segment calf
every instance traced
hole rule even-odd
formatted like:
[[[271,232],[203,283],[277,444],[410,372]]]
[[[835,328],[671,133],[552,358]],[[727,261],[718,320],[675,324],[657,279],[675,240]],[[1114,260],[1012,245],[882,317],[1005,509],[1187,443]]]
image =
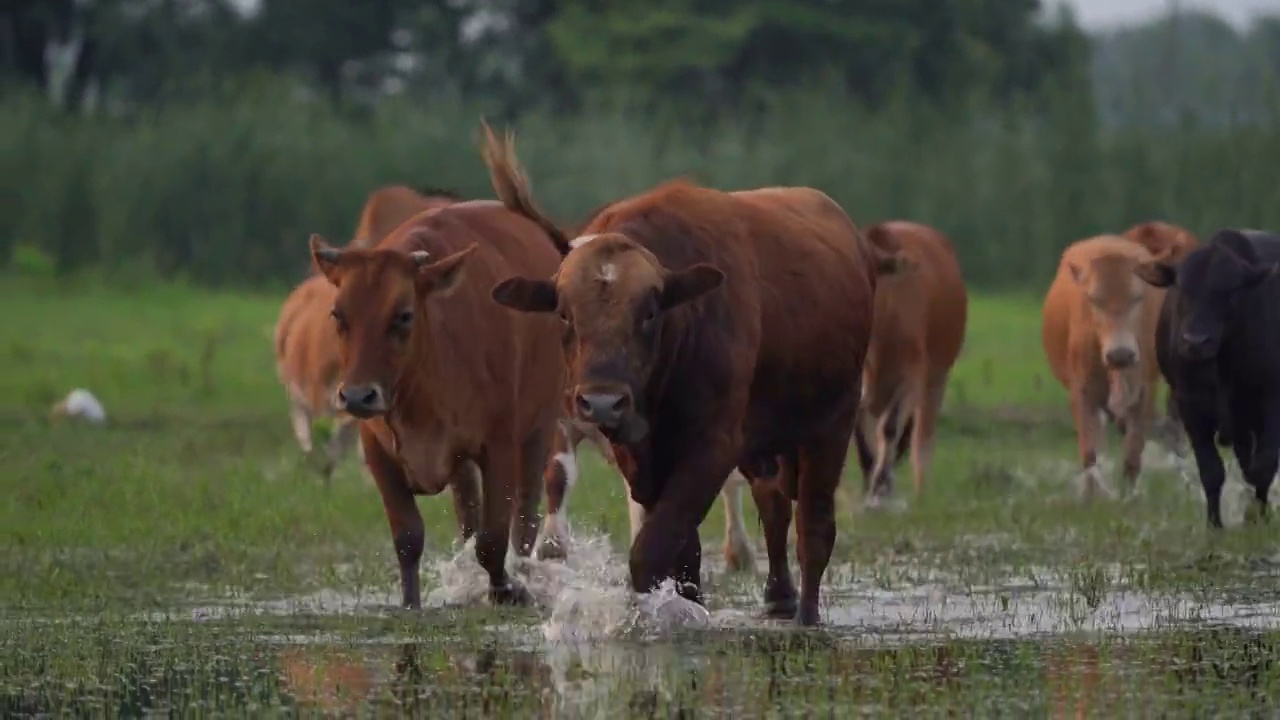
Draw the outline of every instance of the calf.
[[[811,188],[773,188],[727,193],[676,180],[607,207],[571,242],[532,203],[510,136],[502,143],[487,128],[486,159],[504,204],[541,224],[563,258],[557,273],[511,277],[492,288],[495,301],[515,310],[559,319],[569,377],[569,400],[575,419],[596,426],[609,441],[643,517],[629,553],[632,590],[647,593],[672,576],[681,595],[700,603],[701,546],[697,529],[735,466],[747,474],[764,526],[770,566],[764,594],[769,614],[817,624],[819,585],[833,549],[835,496],[858,409],[863,362],[870,337],[877,268],[892,272],[896,258],[875,252],[836,202]],[[793,500],[798,502],[797,552],[803,573],[798,605],[786,554]]]
[[[1177,264],[1198,245],[1198,240],[1194,234],[1182,227],[1161,221],[1149,221],[1134,225],[1124,232],[1122,236],[1144,246],[1153,256],[1166,255],[1168,263]],[[1181,430],[1171,390],[1166,394],[1164,426],[1164,432],[1175,452],[1182,454],[1185,447],[1183,434]]]
[[[507,574],[504,564],[513,523],[518,554],[528,556],[537,535],[543,470],[555,428],[563,379],[563,363],[554,316],[520,316],[505,311],[487,297],[494,284],[513,273],[552,274],[560,259],[537,225],[492,201],[469,201],[427,211],[403,223],[374,249],[338,250],[312,235],[312,260],[336,289],[332,310],[337,335],[342,379],[335,397],[339,408],[357,418],[364,458],[382,496],[399,562],[403,604],[411,609],[420,605],[419,566],[425,534],[415,495],[435,495],[450,486],[463,540],[475,535],[476,558],[489,575],[491,602],[518,604],[529,601],[528,592]]]
[[[579,473],[576,449],[584,439],[594,444],[613,468],[622,472],[606,438],[594,427],[569,417],[562,420],[552,448],[552,455],[545,472],[545,488],[547,500],[547,512],[536,555],[542,559],[565,558],[568,541],[567,512],[568,495],[575,486]],[[755,552],[743,518],[741,495],[747,481],[736,468],[730,474],[720,494],[725,509],[725,534],[723,550],[727,568],[732,572],[753,572],[755,567]],[[630,538],[633,543],[642,525],[643,510],[628,494]]]
[[[1247,482],[1254,487],[1257,502],[1249,518],[1266,517],[1269,489],[1275,478],[1280,455],[1280,235],[1223,228],[1207,244],[1190,252],[1179,265],[1157,260],[1135,268],[1136,275],[1155,288],[1169,288],[1159,315],[1157,353],[1160,370],[1170,387],[1196,461],[1206,500],[1208,523],[1215,528],[1222,528],[1220,500],[1226,470],[1214,441],[1231,446]]]
[[[947,237],[935,229],[914,222],[892,221],[871,226],[864,232],[872,243],[891,252],[899,252],[912,269],[881,280],[875,291],[873,329],[862,380],[862,407],[854,438],[864,478],[864,503],[873,508],[892,492],[892,467],[909,446],[912,450],[915,492],[919,497],[930,463],[937,421],[943,401],[948,376],[962,349],[967,316],[967,294],[956,255]],[[867,438],[875,438],[874,448]]]
[[[1104,416],[1117,424],[1123,434],[1123,474],[1126,494],[1134,487],[1141,468],[1141,456],[1154,407],[1154,390],[1159,374],[1154,351],[1155,326],[1164,291],[1147,286],[1134,275],[1135,268],[1154,259],[1151,253],[1139,244],[1118,236],[1103,235],[1073,243],[1063,252],[1057,274],[1046,295],[1042,316],[1042,344],[1053,374],[1068,391],[1077,432],[1080,460],[1084,470],[1081,492],[1085,500],[1092,497],[1101,481],[1096,462]]]
[[[296,287],[283,303],[274,334],[277,377],[285,387],[289,401],[291,425],[299,446],[309,455],[313,452],[312,430],[315,417],[334,416],[334,429],[324,452],[322,473],[327,483],[335,466],[354,443],[357,435],[353,419],[345,413],[335,413],[331,400],[338,374],[337,338],[330,315],[336,290],[323,276],[313,274]],[[368,247],[379,242],[398,225],[419,212],[457,202],[457,195],[443,190],[433,190],[431,195],[423,195],[403,186],[387,186],[374,191],[368,197],[349,248]]]

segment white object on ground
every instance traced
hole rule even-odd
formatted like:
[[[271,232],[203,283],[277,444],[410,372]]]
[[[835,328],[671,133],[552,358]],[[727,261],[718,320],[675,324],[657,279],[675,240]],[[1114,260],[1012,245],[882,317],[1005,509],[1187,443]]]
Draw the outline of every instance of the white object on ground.
[[[106,414],[102,405],[92,393],[85,389],[78,388],[71,391],[64,400],[60,401],[54,408],[54,412],[84,419],[97,424],[105,422]]]

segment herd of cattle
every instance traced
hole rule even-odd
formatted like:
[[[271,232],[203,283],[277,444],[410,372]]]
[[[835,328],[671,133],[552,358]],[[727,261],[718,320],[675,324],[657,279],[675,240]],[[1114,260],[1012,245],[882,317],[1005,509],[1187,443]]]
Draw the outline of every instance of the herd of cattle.
[[[631,523],[630,577],[634,591],[646,592],[673,577],[682,596],[700,603],[701,523],[719,495],[727,516],[724,552],[731,569],[755,567],[752,546],[742,520],[741,491],[749,487],[763,525],[768,557],[766,613],[807,625],[817,623],[819,586],[835,540],[835,494],[852,440],[863,473],[865,502],[874,506],[892,492],[893,466],[910,451],[917,495],[924,486],[947,379],[963,345],[968,302],[956,253],[942,232],[913,222],[893,221],[859,229],[833,199],[810,187],[775,187],[725,193],[678,179],[598,208],[578,227],[567,231],[537,209],[509,133],[500,139],[484,124],[483,154],[498,200],[463,200],[452,194],[386,186],[370,194],[353,240],[341,250],[312,235],[313,273],[285,301],[274,337],[279,377],[287,389],[296,439],[311,454],[313,416],[331,415],[337,424],[323,452],[327,474],[356,439],[383,501],[399,563],[403,605],[417,608],[424,529],[414,497],[451,490],[461,536],[472,538],[494,602],[521,604],[530,596],[504,568],[509,543],[523,556],[563,557],[567,551],[566,502],[578,476],[576,448],[584,438],[598,446],[627,483]],[[1212,526],[1221,528],[1220,497],[1226,473],[1216,445],[1231,446],[1258,499],[1250,517],[1263,517],[1280,450],[1280,236],[1223,228],[1206,244],[1167,222],[1145,222],[1122,234],[1085,239],[1066,248],[1044,304],[1042,341],[1052,371],[1069,392],[1087,495],[1098,487],[1097,447],[1108,419],[1124,434],[1124,489],[1136,482],[1161,375],[1171,390],[1166,412],[1183,430],[1197,462]],[[801,582],[797,593],[786,553],[794,501]]]

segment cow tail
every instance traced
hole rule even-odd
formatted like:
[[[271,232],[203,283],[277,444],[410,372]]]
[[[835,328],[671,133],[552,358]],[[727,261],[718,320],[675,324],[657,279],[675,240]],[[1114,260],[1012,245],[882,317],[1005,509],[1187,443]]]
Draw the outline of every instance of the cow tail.
[[[497,196],[507,209],[530,220],[543,229],[561,255],[567,255],[571,248],[569,240],[558,226],[538,209],[531,198],[528,180],[515,152],[514,135],[509,129],[501,141],[482,118],[481,123],[485,138],[482,155],[490,174],[493,188]]]

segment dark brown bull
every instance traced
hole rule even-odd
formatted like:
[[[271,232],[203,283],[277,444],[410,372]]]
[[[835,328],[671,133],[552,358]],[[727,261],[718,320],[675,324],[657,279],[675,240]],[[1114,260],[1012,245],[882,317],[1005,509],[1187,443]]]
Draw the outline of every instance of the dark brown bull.
[[[373,250],[337,250],[312,235],[313,262],[337,289],[332,311],[338,334],[342,381],[336,396],[339,408],[358,418],[365,461],[381,493],[400,566],[403,605],[420,606],[419,563],[423,548],[423,522],[414,495],[435,495],[451,486],[462,539],[476,535],[475,555],[489,575],[492,602],[524,603],[529,595],[504,569],[512,524],[516,524],[516,552],[527,557],[537,536],[543,471],[555,426],[564,379],[555,318],[508,313],[487,297],[494,284],[514,273],[552,274],[559,260],[538,226],[492,201],[469,201],[422,213],[403,223]]]
[[[572,242],[534,207],[510,137],[500,143],[487,128],[486,159],[504,204],[542,225],[563,257],[559,272],[511,277],[493,288],[493,298],[513,310],[559,318],[569,374],[569,400],[576,419],[600,427],[619,459],[633,499],[644,508],[644,523],[630,548],[632,590],[646,593],[673,576],[682,595],[700,602],[701,545],[697,529],[735,466],[748,476],[764,524],[770,568],[764,594],[770,615],[791,617],[804,626],[819,622],[818,590],[835,541],[835,497],[858,408],[863,360],[869,343],[877,266],[891,273],[898,258],[874,250],[835,201],[810,188],[773,188],[727,193],[676,180],[607,207]],[[786,556],[793,500],[798,501],[797,536],[802,579],[799,604]]]
[[[900,252],[912,269],[881,280],[876,289],[873,331],[863,374],[861,419],[854,437],[864,477],[864,502],[870,507],[877,507],[892,492],[892,466],[911,447],[916,496],[921,493],[929,467],[937,422],[945,393],[948,376],[963,347],[967,316],[967,294],[956,255],[947,237],[934,228],[913,222],[891,221],[871,226],[864,233],[875,246]]]
[[[322,472],[327,482],[333,469],[355,441],[356,430],[352,417],[341,413],[335,414],[331,400],[338,374],[338,341],[330,315],[336,290],[322,275],[311,275],[293,290],[283,303],[274,333],[274,346],[278,379],[285,387],[289,399],[291,424],[295,437],[304,453],[311,454],[313,450],[313,421],[315,417],[334,416],[334,428],[324,452]],[[417,213],[458,202],[457,196],[445,190],[433,190],[424,195],[404,186],[386,186],[373,191],[367,198],[349,248],[359,248],[375,245],[397,226]]]

